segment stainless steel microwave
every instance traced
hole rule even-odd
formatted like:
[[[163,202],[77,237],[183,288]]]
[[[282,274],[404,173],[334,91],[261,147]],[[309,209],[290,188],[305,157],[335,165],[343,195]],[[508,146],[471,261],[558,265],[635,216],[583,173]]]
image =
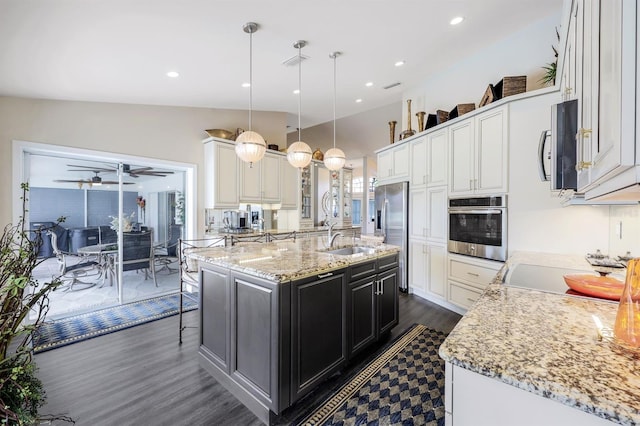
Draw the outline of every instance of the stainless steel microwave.
[[[538,167],[541,180],[551,181],[551,190],[577,189],[577,182],[576,159],[577,155],[576,146],[577,122],[578,107],[577,100],[572,100],[553,105],[551,112],[551,130],[546,130],[541,133],[538,151]]]

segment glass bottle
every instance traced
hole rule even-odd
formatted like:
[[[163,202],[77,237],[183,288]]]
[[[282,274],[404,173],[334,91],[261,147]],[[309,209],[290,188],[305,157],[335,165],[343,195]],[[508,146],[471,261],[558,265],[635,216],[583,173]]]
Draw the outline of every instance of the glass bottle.
[[[628,261],[627,266],[627,271],[624,289],[620,301],[614,327],[614,335],[617,341],[625,346],[636,348],[640,348],[640,258],[635,258]]]

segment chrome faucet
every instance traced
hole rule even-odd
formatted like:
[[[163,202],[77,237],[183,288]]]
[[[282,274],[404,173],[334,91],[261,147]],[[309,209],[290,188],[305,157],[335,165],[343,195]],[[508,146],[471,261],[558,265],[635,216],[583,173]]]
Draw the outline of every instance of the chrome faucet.
[[[343,234],[339,232],[333,233],[333,229],[337,222],[333,222],[329,224],[328,233],[328,244],[329,248],[333,247],[335,240],[338,236],[343,236]]]

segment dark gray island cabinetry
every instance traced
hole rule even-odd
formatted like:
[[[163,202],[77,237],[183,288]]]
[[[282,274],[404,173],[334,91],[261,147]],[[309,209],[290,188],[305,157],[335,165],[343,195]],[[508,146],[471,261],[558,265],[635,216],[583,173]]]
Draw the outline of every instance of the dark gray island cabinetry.
[[[258,269],[260,260],[249,260],[250,268],[242,268],[216,261],[200,258],[200,355],[201,365],[265,423],[270,423],[275,414],[279,414],[327,379],[345,367],[351,356],[373,343],[396,324],[398,319],[397,254],[388,246],[385,250],[369,256],[351,258],[336,262],[334,257],[328,260],[326,269],[312,269],[312,274],[287,276],[288,280],[273,279]],[[352,291],[362,282],[371,283],[369,296],[360,297],[361,293]],[[371,338],[360,339],[360,334],[371,333]],[[354,338],[361,340],[354,351]],[[264,248],[259,253],[264,257]]]

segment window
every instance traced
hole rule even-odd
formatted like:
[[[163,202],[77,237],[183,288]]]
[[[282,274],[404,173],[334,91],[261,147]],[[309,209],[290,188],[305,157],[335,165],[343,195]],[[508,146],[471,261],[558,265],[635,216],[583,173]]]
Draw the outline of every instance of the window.
[[[355,225],[361,225],[361,200],[357,199],[358,200],[352,200],[352,224]]]

